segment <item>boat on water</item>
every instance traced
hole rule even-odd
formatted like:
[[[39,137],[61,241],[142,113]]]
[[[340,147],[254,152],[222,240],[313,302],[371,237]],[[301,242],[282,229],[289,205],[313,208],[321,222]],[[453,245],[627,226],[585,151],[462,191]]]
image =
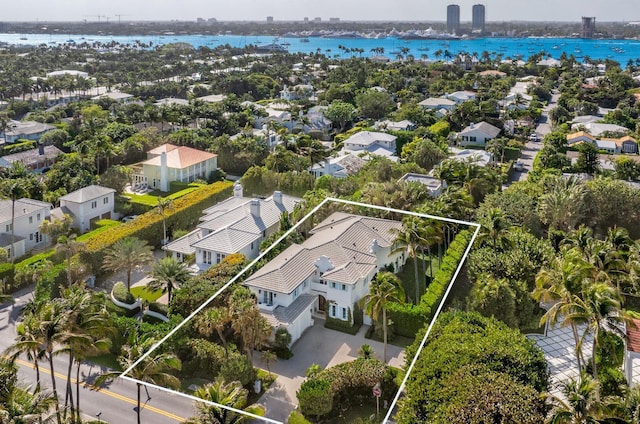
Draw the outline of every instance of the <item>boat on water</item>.
[[[269,44],[257,45],[256,47],[256,51],[260,52],[277,53],[284,53],[288,51],[286,47],[280,44],[275,43],[271,43]]]
[[[28,40],[28,38],[26,37],[21,37],[18,39],[23,40]]]
[[[303,38],[299,41],[301,42],[304,43],[308,43],[311,41],[307,38]]]

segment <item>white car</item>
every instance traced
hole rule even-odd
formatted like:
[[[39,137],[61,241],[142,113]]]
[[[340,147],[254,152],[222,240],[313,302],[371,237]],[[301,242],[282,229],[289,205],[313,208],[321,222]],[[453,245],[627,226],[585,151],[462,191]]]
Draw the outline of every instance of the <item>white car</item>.
[[[132,215],[130,216],[126,216],[121,219],[121,221],[125,223],[133,220],[138,217],[136,216],[138,215]]]
[[[524,164],[522,162],[518,161],[519,162],[516,162],[514,166],[514,170],[518,172],[522,172],[524,169]]]
[[[539,141],[539,139],[537,133],[533,133],[529,136],[529,140],[535,142]]]

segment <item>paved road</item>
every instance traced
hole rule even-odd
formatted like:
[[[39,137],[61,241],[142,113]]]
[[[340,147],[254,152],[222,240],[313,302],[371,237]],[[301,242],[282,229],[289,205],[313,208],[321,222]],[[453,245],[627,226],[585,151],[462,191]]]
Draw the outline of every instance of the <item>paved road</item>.
[[[81,408],[87,417],[95,417],[97,413],[101,412],[100,418],[103,422],[123,424],[136,422],[136,414],[137,394],[136,385],[128,381],[118,379],[99,391],[93,391],[84,384],[81,389]],[[194,414],[191,400],[154,389],[148,389],[149,399],[143,387],[142,394],[141,422],[145,423],[164,424],[173,424],[184,421],[188,417]],[[28,289],[17,294],[17,302],[13,305],[0,305],[0,352],[4,351],[13,341],[15,337],[15,325],[19,319],[19,311],[21,306],[31,298],[31,293]],[[61,399],[64,400],[64,389],[66,385],[66,375],[67,363],[66,356],[62,355],[54,360],[54,368],[56,375],[56,383]],[[26,384],[34,384],[36,379],[32,364],[21,358],[16,362],[19,366],[19,379]],[[81,381],[91,381],[107,369],[91,364],[82,364],[81,369]],[[50,387],[51,381],[49,366],[45,363],[40,363],[41,381],[43,386]]]
[[[503,190],[512,183],[518,181],[526,180],[528,174],[533,168],[533,162],[539,151],[542,147],[542,140],[544,136],[552,131],[552,127],[548,115],[550,110],[556,107],[559,96],[559,93],[554,92],[548,105],[543,108],[542,113],[535,131],[540,141],[536,142],[528,141],[521,153],[520,163],[522,161],[524,170],[520,172],[515,171],[507,185],[503,185]]]

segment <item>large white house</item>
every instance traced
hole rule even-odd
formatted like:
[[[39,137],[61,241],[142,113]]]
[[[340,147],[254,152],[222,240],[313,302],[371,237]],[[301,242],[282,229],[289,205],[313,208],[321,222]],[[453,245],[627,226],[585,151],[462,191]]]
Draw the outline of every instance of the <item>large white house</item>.
[[[353,323],[354,304],[369,293],[369,284],[379,270],[389,266],[397,269],[404,265],[406,258],[405,251],[394,252],[395,230],[401,230],[402,224],[398,221],[389,220],[336,212],[323,221],[310,232],[312,236],[302,243],[292,245],[250,277],[244,283],[257,297],[260,311],[275,329],[286,328],[292,336],[292,344],[300,337],[305,329],[313,325],[313,314],[327,312],[329,317]],[[370,323],[369,317],[364,316],[365,323]]]
[[[15,201],[15,205],[12,205],[12,200],[0,200],[0,246],[7,250],[10,259],[22,256],[31,249],[42,246],[46,243],[47,239],[40,230],[40,226],[44,220],[50,217],[51,204],[36,200],[23,198]],[[12,209],[14,214],[14,220],[15,226],[13,248],[11,239],[12,227]]]
[[[344,153],[334,157],[328,157],[323,161],[315,164],[310,168],[310,172],[317,178],[324,175],[328,175],[339,178],[344,178],[350,175],[357,173],[366,162],[366,161],[355,154],[348,152],[341,152]]]
[[[177,146],[167,143],[147,152],[148,159],[137,166],[134,172],[134,183],[145,183],[150,187],[165,192],[169,191],[169,183],[174,181],[185,182],[192,182],[198,179],[207,179],[213,171],[217,170],[217,155],[185,146]]]
[[[498,128],[486,122],[482,122],[475,124],[471,124],[462,130],[458,135],[458,139],[463,146],[470,145],[477,145],[484,146],[487,141],[497,137],[501,130]]]
[[[13,143],[19,140],[31,140],[38,141],[42,135],[49,131],[56,129],[54,126],[44,123],[33,121],[17,121],[11,120],[8,124],[6,129],[2,133],[7,144],[8,143]]]
[[[362,131],[354,134],[348,138],[343,143],[343,151],[362,153],[360,152],[368,152],[369,154],[386,157],[392,160],[397,160],[396,151],[396,141],[397,137],[387,133],[379,132]]]
[[[197,228],[184,236],[169,243],[162,248],[172,253],[177,260],[183,260],[185,256],[195,255],[196,266],[198,271],[206,270],[212,265],[220,262],[225,257],[231,254],[240,253],[249,259],[254,259],[259,255],[261,242],[270,235],[279,230],[280,218],[283,212],[290,214],[300,199],[277,192],[265,199],[243,197],[243,190],[241,184],[235,184],[234,189],[234,196],[204,210]]]
[[[103,219],[111,219],[114,212],[114,196],[115,190],[110,188],[97,185],[91,185],[70,193],[60,198],[60,207],[52,210],[51,214],[55,219],[60,219],[66,214],[72,217],[73,221],[72,227],[79,229],[81,233],[89,230],[94,222]]]

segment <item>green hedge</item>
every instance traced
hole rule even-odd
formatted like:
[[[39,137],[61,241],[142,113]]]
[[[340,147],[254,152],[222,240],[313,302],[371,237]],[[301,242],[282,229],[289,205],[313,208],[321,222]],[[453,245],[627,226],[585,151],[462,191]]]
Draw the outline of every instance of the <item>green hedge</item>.
[[[442,298],[447,287],[451,281],[461,259],[471,239],[472,233],[468,230],[464,230],[457,235],[449,247],[438,271],[435,275],[433,280],[427,288],[418,305],[393,303],[389,304],[388,311],[389,319],[393,322],[395,334],[402,336],[414,338],[418,331],[432,318],[435,311]]]
[[[311,422],[306,419],[302,414],[296,411],[292,411],[289,416],[287,422],[290,424],[311,424]]]
[[[114,286],[112,290],[113,295],[115,299],[119,301],[130,305],[135,303],[136,299],[127,289],[123,282],[119,281]]]
[[[125,224],[110,228],[100,234],[100,237],[93,237],[86,241],[86,249],[81,255],[83,262],[89,264],[96,275],[103,272],[101,268],[102,262],[107,249],[120,240],[127,237],[136,237],[146,241],[153,246],[159,245],[163,235],[163,227],[162,218],[156,211],[152,210]],[[173,207],[165,213],[167,228],[191,228],[196,225],[204,209],[205,209],[232,195],[232,182],[215,182],[173,201]]]
[[[32,140],[19,140],[18,142],[11,144],[6,144],[0,152],[2,156],[8,155],[32,149],[36,147],[36,142]]]
[[[165,316],[168,316],[168,306],[164,304],[156,302],[153,302],[149,303],[148,308],[149,310],[154,312],[159,313]]]

